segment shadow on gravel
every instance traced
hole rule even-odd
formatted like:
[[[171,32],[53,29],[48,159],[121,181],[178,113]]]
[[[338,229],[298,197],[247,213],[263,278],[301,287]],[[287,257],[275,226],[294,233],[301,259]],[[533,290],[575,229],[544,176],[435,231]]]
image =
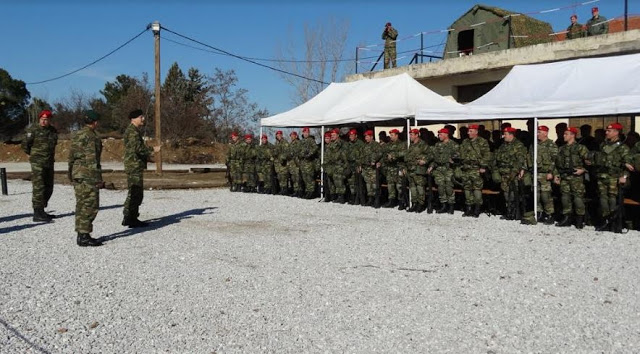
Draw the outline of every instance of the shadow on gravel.
[[[28,339],[17,330],[0,318],[0,323],[10,332],[14,335],[19,338],[27,344],[33,349],[38,352],[43,353],[49,354],[52,353],[36,344],[35,344]]]
[[[132,236],[137,234],[156,230],[167,226],[173,224],[181,222],[184,219],[188,219],[194,216],[209,214],[205,211],[218,209],[215,207],[209,207],[207,208],[203,208],[193,209],[159,218],[148,220],[149,225],[148,227],[134,228],[126,229],[126,230],[109,235],[101,237],[98,240],[102,242],[110,241],[119,238]]]

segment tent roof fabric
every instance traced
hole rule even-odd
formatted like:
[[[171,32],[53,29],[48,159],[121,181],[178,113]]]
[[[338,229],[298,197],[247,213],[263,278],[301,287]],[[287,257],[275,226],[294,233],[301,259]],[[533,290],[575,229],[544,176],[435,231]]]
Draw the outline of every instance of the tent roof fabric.
[[[543,64],[514,66],[508,75],[495,87],[485,95],[470,103],[450,110],[430,107],[421,108],[416,115],[417,120],[444,120],[448,121],[482,119],[577,117],[634,113],[640,112],[640,54],[634,54],[610,57],[581,59]]]
[[[332,126],[368,122],[379,122],[399,118],[411,117],[415,116],[418,107],[436,107],[452,109],[461,105],[449,99],[443,97],[430,90],[412,78],[408,74],[404,73],[399,75],[385,78],[361,80],[347,83],[332,83],[327,88],[305,103],[286,112],[262,119],[261,126],[286,127],[309,126]]]

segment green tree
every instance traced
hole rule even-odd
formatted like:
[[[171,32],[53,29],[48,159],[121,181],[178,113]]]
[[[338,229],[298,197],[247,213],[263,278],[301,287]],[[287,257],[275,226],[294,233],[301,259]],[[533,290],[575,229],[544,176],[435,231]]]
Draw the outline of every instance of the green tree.
[[[101,125],[101,129],[106,132],[112,131],[122,133],[129,123],[128,118],[128,113],[135,109],[142,109],[147,115],[152,102],[152,92],[149,86],[148,77],[145,72],[140,79],[126,75],[118,75],[115,81],[106,83],[104,89],[99,92],[104,96],[104,100],[96,100],[91,103],[92,108],[99,112],[103,117]]]
[[[13,79],[9,73],[0,67],[0,139],[8,139],[17,134],[28,124],[28,117],[26,113],[26,109],[31,96],[24,81]]]

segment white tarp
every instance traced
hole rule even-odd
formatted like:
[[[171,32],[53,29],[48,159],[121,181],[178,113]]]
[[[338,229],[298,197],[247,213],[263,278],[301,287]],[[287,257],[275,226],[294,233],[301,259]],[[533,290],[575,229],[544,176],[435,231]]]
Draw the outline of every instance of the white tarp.
[[[470,103],[451,110],[425,106],[420,108],[415,116],[419,120],[443,120],[450,121],[475,119],[479,120],[490,119],[524,118],[537,117],[542,118],[610,115],[640,112],[640,54],[610,57],[581,59],[544,64],[514,66],[510,72],[498,85],[485,95]]]
[[[260,120],[262,126],[288,127],[299,126],[329,126],[365,122],[383,121],[398,118],[413,117],[419,107],[439,107],[443,109],[453,109],[461,105],[451,100],[438,95],[416,81],[407,74],[402,74],[385,78],[361,80],[347,83],[333,83],[323,91],[307,102],[289,111]]]

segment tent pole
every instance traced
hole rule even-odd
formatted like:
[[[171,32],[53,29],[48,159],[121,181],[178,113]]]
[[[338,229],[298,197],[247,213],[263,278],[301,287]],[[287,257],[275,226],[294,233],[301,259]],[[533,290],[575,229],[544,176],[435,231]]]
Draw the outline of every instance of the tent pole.
[[[259,138],[258,142],[259,140],[259,145],[262,145],[261,139],[263,134],[263,128],[261,124],[260,129],[260,134]]]
[[[410,139],[409,135],[410,129],[410,117],[408,117],[407,120],[407,127],[406,131],[407,143],[407,148],[411,147],[410,146]],[[408,192],[409,208],[411,208],[411,194],[410,187],[407,192]],[[408,176],[405,175],[405,179],[406,177],[408,182],[408,180]],[[408,183],[407,182],[407,187],[408,185]],[[405,173],[406,175],[406,170]]]
[[[538,182],[537,178],[538,170],[537,162],[538,150],[538,140],[536,135],[533,138],[534,143],[533,148],[534,146],[533,155],[533,174],[532,178],[533,184],[533,196],[534,200],[533,203],[534,213],[534,217],[537,221],[537,217],[538,207],[537,209],[538,201],[538,197],[537,193],[538,189]],[[538,124],[538,118],[534,116],[534,122],[533,127],[536,134],[537,134]],[[534,134],[534,132],[531,133]]]
[[[320,190],[320,201],[324,201],[324,171],[323,167],[324,161],[324,153],[325,149],[324,136],[325,127],[321,126],[321,159]]]

